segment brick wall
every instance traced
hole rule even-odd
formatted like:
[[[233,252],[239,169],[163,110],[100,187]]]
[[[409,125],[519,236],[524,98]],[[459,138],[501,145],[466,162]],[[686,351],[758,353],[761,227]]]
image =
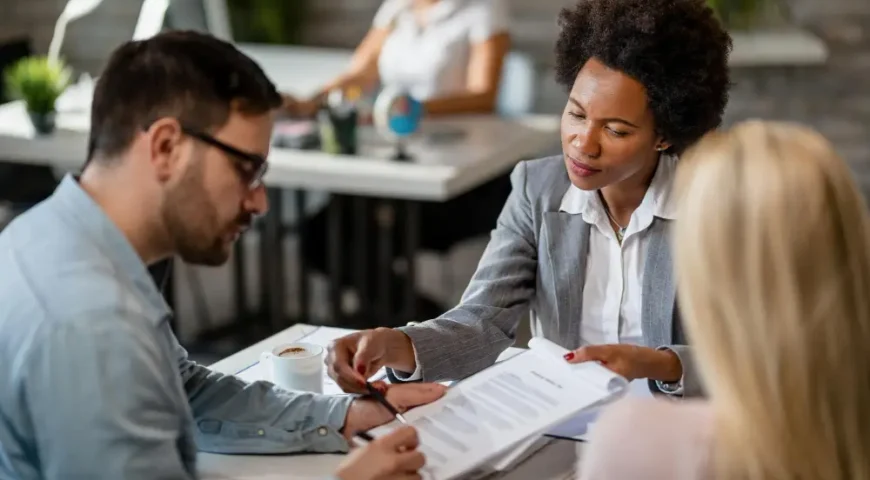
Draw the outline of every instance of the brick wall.
[[[747,118],[771,118],[796,121],[815,127],[833,142],[853,168],[866,194],[870,198],[870,0],[792,0],[793,15],[799,23],[825,39],[831,51],[831,57],[825,66],[817,67],[735,69],[733,76],[735,82],[726,116],[726,122],[730,123]]]

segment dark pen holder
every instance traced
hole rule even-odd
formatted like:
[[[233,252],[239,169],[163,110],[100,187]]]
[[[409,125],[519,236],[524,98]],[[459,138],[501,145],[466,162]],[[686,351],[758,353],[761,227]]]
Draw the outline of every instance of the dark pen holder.
[[[328,153],[350,155],[356,155],[358,143],[357,139],[358,123],[358,112],[354,109],[335,109],[325,108],[318,113],[318,121],[320,126],[321,146],[322,150]]]

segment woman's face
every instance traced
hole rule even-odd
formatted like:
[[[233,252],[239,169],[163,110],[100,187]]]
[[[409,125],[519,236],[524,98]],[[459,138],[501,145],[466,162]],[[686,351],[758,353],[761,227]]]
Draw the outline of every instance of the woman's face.
[[[640,83],[622,72],[609,68],[595,58],[591,58],[580,70],[569,95],[569,100],[563,113],[561,125],[561,140],[566,166],[570,180],[577,187],[584,190],[595,190],[624,181],[637,175],[645,175],[653,169],[659,154],[657,148],[667,148],[656,133],[653,115],[648,106],[645,87]]]

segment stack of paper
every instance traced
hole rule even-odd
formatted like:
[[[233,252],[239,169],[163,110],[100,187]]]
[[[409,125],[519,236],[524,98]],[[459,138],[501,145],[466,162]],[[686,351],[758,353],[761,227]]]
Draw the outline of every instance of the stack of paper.
[[[619,396],[627,389],[628,381],[595,363],[571,365],[563,361],[559,347],[543,339],[533,339],[529,351],[493,366],[457,384],[443,398],[432,404],[417,408],[404,416],[418,429],[421,441],[420,449],[427,456],[427,465],[422,473],[425,479],[438,480],[480,478],[517,463],[532,449],[542,446],[540,438],[543,433],[586,409]],[[399,426],[395,422],[373,430],[371,434],[376,437],[384,434]]]

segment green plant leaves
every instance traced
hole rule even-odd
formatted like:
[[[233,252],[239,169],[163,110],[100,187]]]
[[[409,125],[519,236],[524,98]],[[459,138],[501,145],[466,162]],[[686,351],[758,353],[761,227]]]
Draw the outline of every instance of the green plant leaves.
[[[60,61],[52,62],[43,56],[33,56],[21,60],[6,69],[4,75],[9,95],[13,98],[25,100],[28,112],[39,114],[46,114],[54,111],[56,101],[69,84],[71,76],[71,70]]]
[[[719,18],[726,27],[741,29],[751,28],[763,12],[767,0],[706,0],[706,2],[716,13]]]
[[[236,41],[247,43],[287,44],[297,44],[301,39],[302,25],[307,13],[307,0],[228,0],[227,5],[230,13],[233,35]]]

